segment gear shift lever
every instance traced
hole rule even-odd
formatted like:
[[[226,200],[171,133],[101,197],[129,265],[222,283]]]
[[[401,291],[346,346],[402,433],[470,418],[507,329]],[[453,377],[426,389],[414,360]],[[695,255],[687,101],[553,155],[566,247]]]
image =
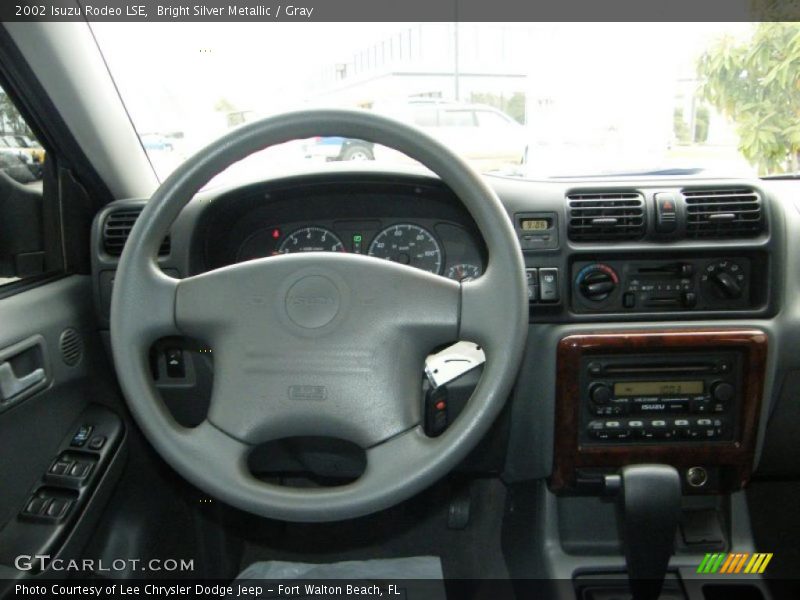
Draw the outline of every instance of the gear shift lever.
[[[674,550],[674,540],[679,521],[681,504],[681,487],[679,473],[670,465],[633,465],[622,468],[619,484],[621,488],[617,498],[622,520],[623,543],[631,591],[635,600],[655,600],[659,597],[670,558]]]

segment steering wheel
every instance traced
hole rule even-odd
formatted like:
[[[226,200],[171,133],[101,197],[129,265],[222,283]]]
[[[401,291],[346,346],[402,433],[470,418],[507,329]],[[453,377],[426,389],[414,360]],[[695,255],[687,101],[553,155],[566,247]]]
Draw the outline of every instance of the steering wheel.
[[[387,508],[417,493],[451,470],[476,446],[503,407],[521,362],[527,331],[528,303],[522,256],[512,224],[496,195],[475,171],[445,146],[413,127],[364,111],[308,110],[289,113],[243,126],[209,145],[177,168],[155,192],[133,227],[119,262],[111,310],[111,340],[118,379],[135,420],[160,455],[187,480],[217,499],[260,516],[293,521],[318,522],[353,518]],[[459,197],[476,222],[489,250],[488,267],[480,278],[460,283],[411,267],[356,254],[334,253],[298,253],[247,261],[179,280],[166,275],[157,267],[157,249],[173,221],[197,191],[219,172],[254,152],[276,144],[318,135],[363,139],[394,148],[426,165]],[[366,467],[359,479],[345,485],[317,488],[284,487],[259,481],[248,469],[247,456],[257,444],[294,436],[326,436],[352,441],[366,450]],[[194,337],[210,344],[214,359],[213,389],[206,421],[193,429],[178,425],[160,399],[149,374],[148,352],[155,339],[173,335]],[[481,344],[487,357],[481,379],[462,413],[440,437],[427,437],[422,430],[421,378],[426,356],[435,346],[460,339]]]

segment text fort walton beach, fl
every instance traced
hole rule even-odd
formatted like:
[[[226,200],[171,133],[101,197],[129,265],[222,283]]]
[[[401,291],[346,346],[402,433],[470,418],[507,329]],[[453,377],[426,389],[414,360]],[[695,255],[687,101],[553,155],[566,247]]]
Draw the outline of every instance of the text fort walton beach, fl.
[[[207,6],[203,4],[158,6],[155,7],[157,17],[167,17],[177,19],[183,17],[210,17],[215,18],[238,17],[304,18],[310,19],[315,9],[311,7],[286,4],[245,6],[234,4],[223,6]],[[18,16],[90,17],[127,17],[148,18],[149,14],[146,6],[133,4],[126,5],[122,7],[97,4],[87,4],[82,7],[76,7],[17,5],[16,10]]]

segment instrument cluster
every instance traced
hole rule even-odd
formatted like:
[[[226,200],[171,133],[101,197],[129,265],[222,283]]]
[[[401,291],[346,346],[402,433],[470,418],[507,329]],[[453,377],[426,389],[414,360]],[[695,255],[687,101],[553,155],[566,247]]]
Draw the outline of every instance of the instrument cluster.
[[[278,223],[257,230],[244,240],[238,250],[236,258],[238,262],[282,254],[302,252],[348,252],[366,255],[407,265],[460,281],[475,279],[482,274],[484,267],[480,253],[466,230],[459,225],[430,219],[399,219],[328,220]]]

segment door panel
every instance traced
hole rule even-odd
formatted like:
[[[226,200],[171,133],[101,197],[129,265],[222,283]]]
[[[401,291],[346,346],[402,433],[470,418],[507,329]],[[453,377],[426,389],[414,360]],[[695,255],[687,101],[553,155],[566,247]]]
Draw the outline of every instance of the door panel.
[[[0,480],[3,492],[0,496],[0,547],[19,544],[21,522],[24,541],[26,534],[21,514],[40,485],[55,459],[69,443],[84,414],[96,414],[100,403],[114,407],[120,400],[114,388],[112,371],[103,351],[94,325],[91,278],[87,276],[68,276],[0,300],[0,369],[4,350],[25,360],[9,360],[19,379],[42,368],[45,383],[35,382],[29,395],[13,402],[0,412]],[[98,473],[97,481],[81,493],[84,499],[64,524],[68,526],[63,539],[86,538],[91,531],[90,519],[83,518],[91,499],[103,490],[105,496],[113,485],[106,473]],[[121,450],[121,434],[117,434],[113,451]],[[8,568],[12,557],[2,555],[0,562]],[[63,545],[53,547],[56,554]],[[24,359],[25,352],[35,355]]]

